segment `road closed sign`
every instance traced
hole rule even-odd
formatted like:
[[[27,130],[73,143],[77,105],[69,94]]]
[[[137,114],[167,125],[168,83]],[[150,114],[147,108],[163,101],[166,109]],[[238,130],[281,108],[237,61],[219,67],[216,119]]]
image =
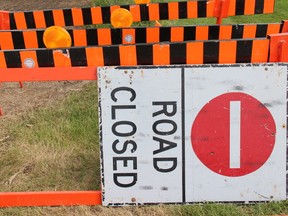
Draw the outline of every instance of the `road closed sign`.
[[[286,200],[286,97],[287,65],[283,64],[251,65],[240,64],[238,65],[221,65],[144,67],[103,67],[98,69],[100,134],[102,173],[103,205],[117,205],[167,203],[228,202],[242,202],[271,201]]]

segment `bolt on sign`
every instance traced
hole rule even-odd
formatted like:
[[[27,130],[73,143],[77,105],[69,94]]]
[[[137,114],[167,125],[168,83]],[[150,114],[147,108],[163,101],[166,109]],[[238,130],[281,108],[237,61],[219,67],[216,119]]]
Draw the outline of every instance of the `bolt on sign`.
[[[154,67],[103,67],[98,69],[102,176],[103,200],[103,205],[113,205],[167,203],[223,202],[236,202],[275,201],[286,199],[286,93],[287,71],[288,66],[284,64],[248,65],[244,64],[232,65],[172,66]]]

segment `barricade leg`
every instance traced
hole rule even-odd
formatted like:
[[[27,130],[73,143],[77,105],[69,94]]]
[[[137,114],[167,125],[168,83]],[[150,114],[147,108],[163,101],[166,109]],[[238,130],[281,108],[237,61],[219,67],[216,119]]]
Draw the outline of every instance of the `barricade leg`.
[[[288,62],[288,33],[282,33],[278,34],[275,34],[269,35],[270,39],[270,55],[269,62]]]
[[[102,205],[102,200],[101,191],[56,191],[46,192],[12,192],[0,193],[0,207],[12,207],[35,206],[65,206],[86,205]]]
[[[228,13],[230,0],[216,0],[215,5],[214,13],[214,17],[218,18],[217,19],[216,24],[222,24],[222,19],[228,17]]]

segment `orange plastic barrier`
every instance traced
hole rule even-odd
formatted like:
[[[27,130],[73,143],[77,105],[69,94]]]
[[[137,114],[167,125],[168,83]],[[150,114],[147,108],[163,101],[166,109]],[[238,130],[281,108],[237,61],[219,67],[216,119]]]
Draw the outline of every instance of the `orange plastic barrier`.
[[[196,0],[192,1],[154,3],[134,5],[109,6],[86,8],[59,9],[51,10],[28,11],[22,12],[9,12],[9,20],[5,20],[8,24],[5,25],[5,29],[20,29],[43,28],[55,25],[60,26],[77,26],[110,23],[110,18],[111,14],[115,9],[124,8],[128,10],[133,14],[133,22],[163,20],[171,20],[191,18],[214,17],[221,17],[241,15],[249,15],[258,14],[273,13],[274,9],[275,0],[225,0],[226,1],[225,7],[221,8],[221,1],[217,0]]]
[[[288,62],[288,33],[285,33],[281,34],[276,34],[270,35],[270,56],[269,61],[272,62]]]
[[[86,205],[100,205],[102,202],[101,191],[62,191],[64,192],[58,191],[53,191],[49,192],[14,192],[0,193],[0,207],[11,207],[16,206],[20,207],[27,206],[63,206]]]
[[[270,34],[275,34],[283,32],[288,32],[288,29],[286,29],[287,21],[280,23],[247,24],[219,25],[203,25],[156,27],[119,28],[100,28],[78,29],[72,29],[68,30],[69,34],[71,35],[73,46],[95,46],[127,44],[147,43],[170,42],[178,42],[200,40],[216,40],[239,39],[257,38],[266,37]],[[0,50],[22,49],[45,48],[43,41],[44,29],[38,30],[28,30],[22,31],[18,30],[10,31],[0,31]]]
[[[200,41],[172,43],[165,43],[126,45],[120,45],[88,47],[76,47],[65,49],[52,49],[20,50],[0,51],[0,68],[38,68],[49,67],[53,68],[64,67],[81,67],[114,66],[154,65],[177,64],[202,64],[235,63],[257,63],[268,62],[269,44],[269,39],[245,39],[241,40],[222,40]]]

